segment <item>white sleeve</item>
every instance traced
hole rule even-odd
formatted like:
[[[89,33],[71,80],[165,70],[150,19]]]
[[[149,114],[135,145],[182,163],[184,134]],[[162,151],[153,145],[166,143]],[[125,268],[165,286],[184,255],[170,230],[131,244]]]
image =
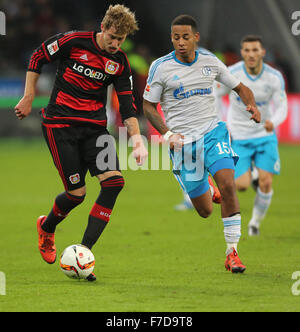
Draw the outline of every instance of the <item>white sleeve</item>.
[[[224,85],[220,83],[215,81],[214,84],[214,88],[215,104],[219,116],[221,120],[222,119],[224,118],[223,113],[223,104],[222,97],[228,93],[227,90],[227,89]],[[228,89],[229,93],[231,90]]]
[[[149,70],[147,82],[144,92],[143,97],[146,100],[153,103],[157,103],[160,102],[162,93],[163,91],[163,85],[161,79],[161,69],[159,65],[158,66],[155,60],[151,65]]]
[[[284,80],[281,74],[280,73],[280,77],[274,81],[275,85],[274,87],[274,91],[272,96],[272,100],[274,104],[274,111],[272,116],[270,120],[273,124],[275,128],[276,127],[283,123],[287,116],[288,110],[287,98],[285,90]]]
[[[236,78],[233,74],[230,73],[229,69],[225,66],[223,62],[221,62],[217,57],[217,63],[219,71],[218,74],[215,79],[226,86],[230,89],[232,89],[236,87],[240,84],[240,80]]]
[[[216,97],[218,97],[219,98],[228,94],[231,92],[231,89],[230,89],[226,86],[225,85],[218,82],[214,84],[215,93]]]

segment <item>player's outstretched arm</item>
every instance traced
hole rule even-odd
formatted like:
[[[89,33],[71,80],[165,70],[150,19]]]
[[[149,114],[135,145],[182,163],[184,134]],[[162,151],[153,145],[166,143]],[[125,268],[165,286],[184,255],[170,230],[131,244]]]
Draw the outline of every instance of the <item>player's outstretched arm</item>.
[[[155,129],[169,142],[170,146],[171,149],[175,149],[176,151],[180,150],[183,146],[183,142],[184,136],[180,134],[176,133],[172,133],[166,125],[162,118],[158,112],[157,109],[157,105],[156,103],[152,103],[144,99],[143,102],[143,107],[144,113],[146,117]]]
[[[261,121],[261,115],[258,109],[257,110],[255,99],[252,90],[248,88],[248,87],[241,83],[236,87],[232,89],[240,96],[240,97],[243,102],[246,106],[246,110],[252,114],[250,120],[254,120],[257,124]]]
[[[28,71],[26,75],[26,79],[25,86],[24,95],[17,105],[16,105],[14,109],[16,115],[19,120],[21,120],[28,116],[31,112],[32,108],[32,103],[34,99],[35,95],[36,87],[37,82],[40,75],[39,74],[34,72]]]
[[[131,117],[124,120],[124,124],[127,129],[129,135],[132,139],[133,143],[133,155],[136,160],[136,162],[139,166],[143,165],[146,160],[148,155],[148,151],[145,147],[143,140],[140,134],[140,131],[138,121],[135,117]]]
[[[169,131],[168,127],[166,125],[157,110],[157,105],[156,103],[152,103],[144,99],[143,102],[143,106],[144,114],[149,121],[156,130],[162,135],[163,135]]]

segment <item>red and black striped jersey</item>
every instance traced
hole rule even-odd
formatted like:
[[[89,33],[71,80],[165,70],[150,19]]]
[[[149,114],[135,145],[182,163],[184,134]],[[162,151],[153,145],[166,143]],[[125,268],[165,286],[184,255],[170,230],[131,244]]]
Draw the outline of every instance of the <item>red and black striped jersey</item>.
[[[92,32],[73,31],[54,36],[45,41],[34,52],[29,62],[28,71],[32,71],[40,74],[43,65],[56,61],[58,62],[55,82],[49,102],[46,108],[42,110],[43,123],[48,124],[66,124],[83,122],[106,126],[107,120],[106,112],[107,88],[110,84],[113,84],[118,96],[120,107],[120,112],[123,121],[128,118],[136,116],[136,108],[134,104],[132,92],[132,79],[130,65],[126,55],[121,49],[115,54],[110,54],[100,48],[96,41],[96,31]]]

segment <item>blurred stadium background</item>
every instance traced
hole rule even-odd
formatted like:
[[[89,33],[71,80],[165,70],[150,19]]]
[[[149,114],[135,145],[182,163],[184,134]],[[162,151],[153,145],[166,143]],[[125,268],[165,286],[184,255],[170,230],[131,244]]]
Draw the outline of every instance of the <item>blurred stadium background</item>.
[[[102,1],[90,0],[84,1],[62,0],[0,0],[0,10],[6,15],[6,35],[0,35],[0,109],[1,113],[0,130],[0,137],[32,137],[41,135],[38,110],[47,104],[55,73],[55,65],[45,66],[38,85],[38,92],[32,115],[24,121],[17,121],[13,112],[13,108],[23,94],[24,82],[27,64],[32,52],[40,43],[56,33],[72,30],[90,30],[99,29],[101,20],[109,4],[123,3],[135,11],[141,29],[123,45],[124,50],[128,53],[134,75],[134,85],[135,95],[144,134],[149,135],[152,130],[142,116],[141,101],[149,66],[152,60],[173,50],[169,37],[170,23],[175,16],[184,13],[191,14],[198,20],[201,37],[200,46],[206,47],[213,52],[228,66],[240,60],[239,49],[240,39],[246,34],[252,33],[262,35],[265,41],[267,50],[266,62],[280,70],[284,75],[289,96],[289,117],[278,129],[279,142],[300,143],[300,36],[293,35],[291,28],[294,22],[291,17],[293,12],[300,10],[299,0],[190,0],[186,2],[177,2],[169,0],[135,1]],[[120,121],[117,110],[119,105],[112,89],[108,105],[110,129],[114,132]],[[226,97],[223,104],[225,114],[227,102]]]

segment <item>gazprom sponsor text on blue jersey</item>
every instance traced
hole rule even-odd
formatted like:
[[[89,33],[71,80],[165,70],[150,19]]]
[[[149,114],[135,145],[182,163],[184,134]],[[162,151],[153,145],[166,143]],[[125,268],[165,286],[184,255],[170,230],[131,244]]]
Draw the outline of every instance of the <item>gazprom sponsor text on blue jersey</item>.
[[[173,95],[175,98],[180,100],[182,99],[189,98],[195,95],[210,95],[212,92],[212,88],[201,88],[195,89],[188,91],[184,92],[184,87],[181,83],[179,88],[174,90]]]

